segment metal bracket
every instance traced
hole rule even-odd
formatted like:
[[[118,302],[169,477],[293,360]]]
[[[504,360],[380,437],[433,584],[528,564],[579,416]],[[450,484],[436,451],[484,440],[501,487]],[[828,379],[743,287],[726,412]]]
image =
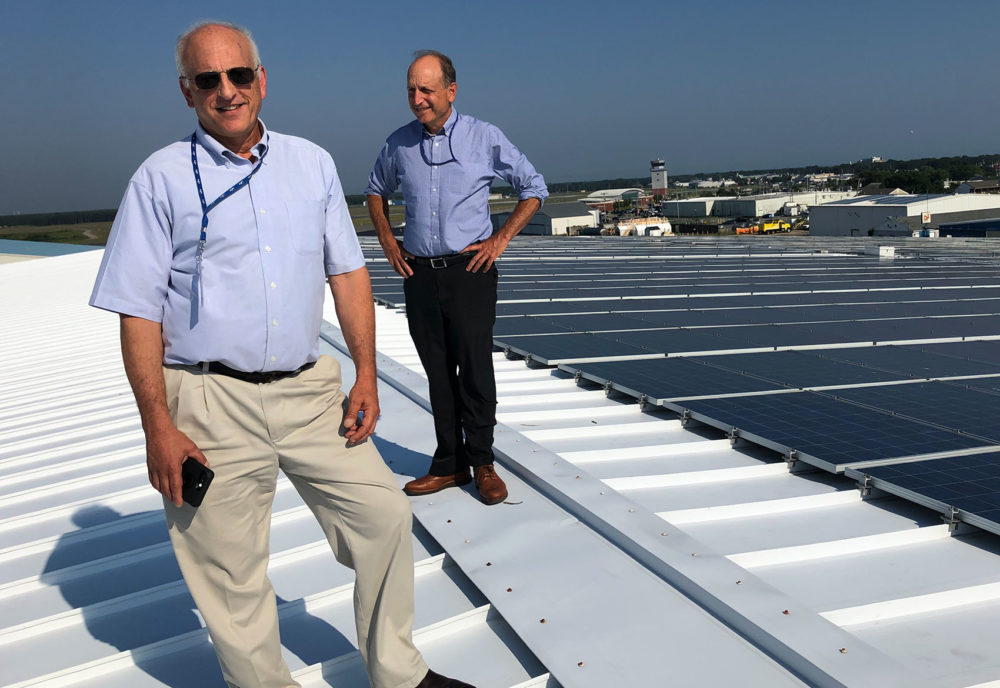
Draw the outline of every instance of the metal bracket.
[[[578,370],[574,372],[573,378],[575,383],[579,384],[583,378],[582,373],[580,370]]]
[[[687,427],[693,420],[690,410],[685,409],[681,412],[680,421],[682,427]]]
[[[789,450],[785,459],[788,470],[792,471],[798,462],[799,462],[798,453],[795,449]]]
[[[647,395],[643,393],[639,398],[638,402],[639,404],[640,410],[644,409],[647,404],[649,403]]]
[[[946,514],[942,516],[942,520],[947,523],[949,532],[954,532],[959,528],[961,521],[959,520],[960,510],[952,506]]]
[[[740,439],[740,432],[738,428],[734,427],[729,431],[728,437],[730,441],[731,446],[736,446]]]
[[[511,347],[508,345],[506,345],[503,350],[505,358],[509,360],[510,359],[512,358],[511,351]]]
[[[612,381],[606,381],[603,388],[605,393],[606,397],[610,397],[613,391],[612,385]]]
[[[863,498],[871,496],[872,488],[872,479],[870,475],[865,475],[862,481],[858,481],[857,485],[860,491],[860,496]]]

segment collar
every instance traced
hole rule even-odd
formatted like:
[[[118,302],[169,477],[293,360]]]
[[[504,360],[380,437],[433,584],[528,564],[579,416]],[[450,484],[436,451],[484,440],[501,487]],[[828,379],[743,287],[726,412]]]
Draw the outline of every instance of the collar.
[[[195,134],[197,142],[208,152],[216,164],[226,164],[227,162],[250,163],[250,161],[236,154],[224,146],[207,132],[199,120]],[[258,119],[262,134],[260,141],[251,149],[256,158],[260,159],[269,146],[269,133],[263,121]]]
[[[459,116],[457,110],[452,106],[452,111],[449,117],[443,125],[441,130],[436,134],[431,134],[415,119],[424,137],[431,138],[438,136],[445,135],[450,137]]]

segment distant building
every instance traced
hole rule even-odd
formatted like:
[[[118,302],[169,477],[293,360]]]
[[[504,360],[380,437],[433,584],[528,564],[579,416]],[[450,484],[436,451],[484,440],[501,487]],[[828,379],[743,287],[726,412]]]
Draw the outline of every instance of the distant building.
[[[612,211],[615,203],[623,201],[632,201],[636,206],[643,207],[648,206],[651,199],[642,189],[633,187],[622,189],[609,189],[596,191],[579,200],[592,208],[607,212]]]
[[[716,197],[702,197],[679,200],[664,201],[661,205],[661,212],[664,216],[673,218],[690,217],[707,217],[713,215],[713,211],[716,203],[720,201],[732,199],[736,197]]]
[[[862,196],[815,206],[810,209],[810,234],[816,236],[873,236],[877,228],[881,229],[890,221],[898,222],[902,219],[918,218],[921,226],[933,224],[941,215],[975,211],[986,211],[987,215],[1000,215],[1000,195],[956,194],[925,194],[921,195],[900,195]]]
[[[536,213],[520,233],[530,235],[568,235],[571,228],[592,229],[599,227],[599,210],[594,209],[579,201],[564,203],[547,203]],[[512,211],[506,211],[491,214],[491,220],[494,230],[498,229],[509,217]]]
[[[789,203],[801,209],[853,196],[852,192],[815,191],[813,192],[764,194],[747,196],[706,197],[673,201],[666,201],[661,204],[661,213],[667,217],[705,217],[709,216],[730,217],[759,217],[781,213]]]
[[[909,195],[909,193],[903,189],[897,188],[884,187],[879,183],[871,183],[861,188],[858,192],[858,196],[871,196],[894,195]]]
[[[966,211],[927,213],[905,217],[888,218],[885,222],[875,226],[872,235],[879,237],[905,237],[909,236],[948,237],[1000,237],[1000,211],[992,209]]]
[[[664,161],[663,159],[655,159],[650,161],[651,182],[652,194],[656,197],[662,197],[667,194],[668,184],[668,176]]]
[[[955,188],[955,193],[959,194],[976,193],[1000,193],[1000,179],[988,179],[990,180],[968,181],[964,181]]]

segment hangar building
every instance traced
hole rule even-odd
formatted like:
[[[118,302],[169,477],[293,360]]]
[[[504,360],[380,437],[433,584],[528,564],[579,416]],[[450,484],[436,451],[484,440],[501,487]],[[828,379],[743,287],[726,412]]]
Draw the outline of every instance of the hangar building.
[[[597,228],[599,224],[599,210],[593,209],[579,201],[564,203],[553,203],[545,204],[532,218],[521,232],[527,235],[567,235],[571,227],[584,228]],[[495,231],[510,217],[512,210],[491,214],[491,220]]]
[[[933,223],[936,215],[969,211],[996,210],[1000,216],[1000,195],[984,194],[963,194],[959,195],[937,194],[910,195],[861,196],[816,206],[810,209],[810,234],[814,236],[868,236],[875,233],[875,229],[896,218],[919,218],[923,224]]]

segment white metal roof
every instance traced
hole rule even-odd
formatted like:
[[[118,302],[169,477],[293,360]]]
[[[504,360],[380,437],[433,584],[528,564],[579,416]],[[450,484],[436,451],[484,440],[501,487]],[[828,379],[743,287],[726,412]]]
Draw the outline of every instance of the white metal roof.
[[[643,195],[643,189],[636,187],[631,188],[610,189],[594,191],[580,201],[587,203],[592,202],[608,202],[620,200],[626,194],[636,194]]]
[[[1000,606],[1000,543],[992,534],[948,531],[933,512],[892,498],[863,499],[848,478],[816,473],[790,473],[778,455],[751,445],[733,447],[718,430],[682,426],[677,418],[577,384],[562,371],[529,367],[496,354],[499,408],[498,462],[512,493],[506,504],[484,508],[468,488],[414,499],[418,644],[436,669],[487,686],[983,685],[1000,679],[1000,637],[995,620]],[[0,302],[0,588],[0,686],[219,686],[210,646],[173,562],[156,493],[146,484],[141,429],[118,356],[117,317],[85,306],[100,254],[81,254],[0,266],[1,293],[18,295]],[[276,494],[270,572],[282,604],[282,634],[287,660],[303,685],[365,686],[353,640],[350,575],[332,559],[319,530],[287,483]],[[401,313],[378,308],[378,343],[382,410],[376,444],[400,479],[424,472],[433,440],[424,380]],[[329,302],[323,349],[348,363]]]
[[[879,206],[900,207],[914,212],[929,211],[940,212],[1000,208],[1000,197],[990,194],[919,194],[893,195],[864,196],[854,197],[822,204],[822,207],[841,206],[856,207]]]

